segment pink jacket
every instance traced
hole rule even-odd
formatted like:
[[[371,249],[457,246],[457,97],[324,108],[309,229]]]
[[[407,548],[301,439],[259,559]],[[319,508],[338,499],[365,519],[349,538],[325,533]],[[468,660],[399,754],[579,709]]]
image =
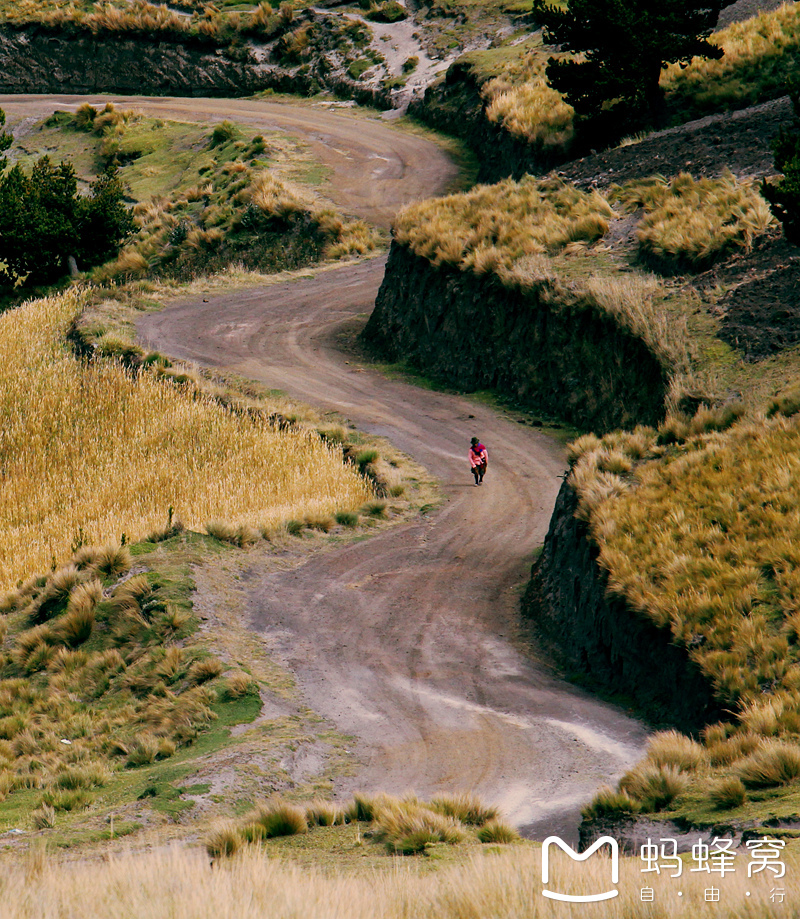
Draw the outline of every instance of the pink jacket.
[[[471,469],[488,462],[488,452],[483,444],[479,443],[475,447],[471,447],[469,451],[469,456],[471,467]]]

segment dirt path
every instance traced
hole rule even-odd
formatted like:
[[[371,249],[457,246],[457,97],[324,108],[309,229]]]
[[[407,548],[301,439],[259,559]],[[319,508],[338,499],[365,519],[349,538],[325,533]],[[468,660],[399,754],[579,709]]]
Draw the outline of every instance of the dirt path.
[[[438,193],[457,177],[457,168],[444,151],[431,142],[407,133],[390,129],[380,121],[361,115],[329,111],[326,106],[309,103],[297,106],[260,100],[224,99],[162,98],[130,96],[0,95],[0,106],[10,118],[42,118],[57,110],[73,110],[85,100],[103,106],[108,100],[125,107],[132,107],[151,116],[213,123],[228,119],[253,126],[260,132],[279,131],[295,135],[308,143],[313,157],[331,169],[330,185],[324,190],[344,212],[359,215],[371,223],[388,228],[397,210],[404,204]]]
[[[253,623],[297,677],[311,706],[356,739],[365,768],[354,781],[336,789],[343,795],[356,788],[399,793],[411,788],[424,795],[451,788],[471,789],[498,803],[533,837],[555,831],[575,839],[579,806],[641,755],[644,732],[640,725],[561,681],[518,649],[517,626],[519,596],[529,574],[531,554],[544,538],[564,463],[560,447],[534,431],[462,397],[431,392],[385,377],[346,359],[334,343],[336,330],[371,309],[383,272],[382,258],[301,281],[180,304],[144,318],[138,328],[144,342],[175,356],[232,369],[322,408],[340,411],[362,429],[384,436],[435,473],[448,500],[442,511],[374,538],[310,560],[294,572],[248,574]],[[486,440],[491,454],[491,469],[481,490],[472,486],[465,459],[465,446],[474,432]]]
[[[447,502],[440,511],[345,548],[315,556],[295,570],[270,573],[252,569],[246,577],[252,623],[296,677],[310,706],[352,737],[363,771],[335,788],[342,796],[357,788],[401,793],[411,787],[423,796],[449,789],[469,789],[496,803],[533,838],[556,832],[575,841],[581,804],[640,757],[646,733],[638,722],[550,675],[548,668],[520,650],[517,603],[529,575],[532,552],[543,540],[565,464],[561,448],[551,440],[467,398],[431,392],[379,375],[336,348],[337,332],[370,312],[383,274],[383,258],[316,274],[314,278],[180,303],[142,319],[138,332],[145,343],[174,356],[235,370],[323,409],[337,410],[362,429],[384,436],[438,476]],[[456,171],[435,145],[380,124],[300,107],[232,100],[118,100],[171,117],[248,120],[301,134],[313,144],[315,156],[334,170],[328,194],[341,206],[385,226],[404,201],[439,193]],[[491,466],[483,488],[472,486],[465,455],[472,434],[488,443]],[[0,100],[9,113],[27,115],[83,101],[59,96],[22,101]]]

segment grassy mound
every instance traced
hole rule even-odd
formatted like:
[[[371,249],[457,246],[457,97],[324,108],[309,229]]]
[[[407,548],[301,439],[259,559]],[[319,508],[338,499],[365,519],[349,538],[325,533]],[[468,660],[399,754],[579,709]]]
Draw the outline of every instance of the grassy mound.
[[[215,710],[224,698],[238,698],[255,690],[250,682],[232,697],[226,682],[219,679],[225,668],[218,659],[190,640],[197,627],[189,600],[160,575],[142,572],[131,576],[132,556],[126,547],[110,546],[79,548],[68,564],[44,576],[32,578],[0,600],[2,643],[0,650],[0,801],[19,794],[27,797],[35,828],[52,828],[58,813],[85,809],[92,803],[98,789],[108,785],[120,769],[142,767],[170,757],[181,747],[190,744],[217,718]]]
[[[790,412],[792,404],[776,400],[774,414],[739,420],[739,409],[702,410],[691,422],[670,418],[657,430],[643,428],[602,438],[586,435],[572,446],[574,464],[570,478],[580,498],[578,514],[586,519],[600,551],[599,562],[608,574],[609,590],[660,627],[667,628],[713,684],[718,699],[731,711],[731,721],[707,727],[701,745],[672,732],[654,737],[646,761],[622,779],[619,790],[645,810],[666,810],[691,800],[694,807],[736,808],[744,804],[745,791],[790,785],[800,779],[800,503],[798,498],[800,415],[780,413],[779,406]],[[613,809],[606,796],[597,806]],[[618,809],[628,809],[628,801],[618,801]]]
[[[189,380],[174,376],[170,386],[149,374],[129,375],[110,360],[81,364],[69,353],[63,336],[82,304],[81,295],[71,293],[30,303],[0,316],[0,464],[6,478],[0,496],[0,585],[10,587],[20,578],[47,568],[75,543],[112,541],[124,533],[133,541],[162,526],[170,506],[185,524],[197,529],[208,520],[223,518],[231,524],[268,527],[292,518],[357,510],[371,495],[362,477],[342,464],[341,451],[327,445],[315,432],[299,429],[278,431],[265,414],[250,417],[235,414],[196,391]]]
[[[360,220],[344,219],[332,207],[322,204],[312,190],[287,177],[302,172],[307,157],[280,135],[248,137],[244,128],[225,120],[210,131],[205,127],[146,118],[131,110],[122,110],[109,103],[101,110],[84,103],[73,116],[56,112],[40,129],[39,146],[57,143],[85,174],[107,163],[118,164],[125,189],[137,202],[133,210],[138,230],[115,261],[96,272],[94,278],[101,282],[132,276],[167,275],[182,279],[220,270],[232,264],[255,270],[272,271],[301,266],[318,260],[367,254],[376,248],[377,235]]]

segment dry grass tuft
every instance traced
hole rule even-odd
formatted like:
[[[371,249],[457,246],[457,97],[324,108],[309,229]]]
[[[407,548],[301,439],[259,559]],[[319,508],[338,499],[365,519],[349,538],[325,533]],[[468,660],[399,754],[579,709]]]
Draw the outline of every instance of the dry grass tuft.
[[[640,255],[647,261],[667,270],[704,269],[715,260],[736,247],[750,249],[755,238],[764,234],[775,221],[768,205],[752,183],[740,184],[729,171],[721,177],[695,179],[685,172],[670,181],[659,176],[610,188],[610,200],[618,201],[631,211],[644,208],[644,215],[636,231]]]
[[[673,803],[689,786],[690,778],[675,766],[656,766],[646,761],[624,775],[619,784],[619,788],[640,803],[642,810],[649,812],[663,810]]]
[[[464,792],[457,794],[443,794],[435,796],[430,800],[428,807],[435,812],[454,818],[467,825],[474,826],[482,826],[490,821],[496,821],[499,816],[499,811],[497,807],[484,804],[478,796]]]
[[[746,788],[739,777],[729,776],[713,783],[708,790],[708,799],[715,808],[722,810],[729,810],[743,805],[746,800]]]
[[[301,807],[279,800],[259,805],[256,809],[244,818],[245,829],[254,835],[253,841],[263,838],[272,838],[302,834],[308,831],[308,824],[305,811]]]
[[[648,743],[647,757],[649,761],[660,767],[673,767],[682,772],[693,772],[705,764],[706,754],[702,745],[674,730],[654,734]]]
[[[330,826],[341,825],[345,823],[345,814],[342,808],[330,801],[319,799],[315,799],[305,806],[305,811],[306,819],[309,826],[321,826],[326,827]]]
[[[480,842],[486,844],[494,843],[497,844],[507,844],[518,842],[521,838],[518,832],[514,828],[503,822],[496,819],[492,819],[477,829],[477,836]]]
[[[206,850],[211,859],[229,858],[235,855],[241,847],[242,841],[238,828],[232,821],[220,825],[213,830],[206,842]]]
[[[767,788],[785,785],[800,780],[800,746],[775,740],[765,740],[754,753],[736,767],[736,773],[746,788]]]

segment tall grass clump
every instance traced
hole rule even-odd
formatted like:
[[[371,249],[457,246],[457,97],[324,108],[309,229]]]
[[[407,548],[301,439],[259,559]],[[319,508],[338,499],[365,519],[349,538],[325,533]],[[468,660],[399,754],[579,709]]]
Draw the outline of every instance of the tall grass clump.
[[[267,526],[310,513],[330,515],[341,510],[356,510],[370,497],[368,487],[358,474],[344,467],[339,454],[311,432],[295,430],[276,431],[267,421],[234,415],[220,405],[145,375],[128,376],[112,362],[78,363],[69,352],[64,335],[83,303],[81,295],[72,292],[29,303],[0,317],[0,466],[7,473],[0,495],[0,587],[11,587],[18,579],[49,567],[54,556],[63,557],[77,538],[95,543],[113,541],[123,532],[134,541],[163,524],[165,508],[172,507],[185,524],[196,529],[207,519],[222,518],[235,526]],[[48,615],[45,607],[36,615],[44,622]]]
[[[734,248],[750,248],[755,238],[763,234],[775,222],[768,205],[752,183],[740,183],[729,171],[721,177],[694,179],[690,174],[683,173],[669,181],[660,176],[612,187],[609,197],[632,211],[643,208],[645,213],[636,231],[640,257],[658,267],[670,270],[703,269]]]
[[[494,185],[479,186],[469,192],[427,201],[404,208],[397,217],[394,230],[396,240],[435,265],[452,265],[479,275],[511,269],[516,262],[528,256],[557,252],[572,242],[580,240],[591,242],[603,237],[615,212],[598,192],[584,192],[556,178],[538,179],[528,176],[519,181],[505,180]]]

